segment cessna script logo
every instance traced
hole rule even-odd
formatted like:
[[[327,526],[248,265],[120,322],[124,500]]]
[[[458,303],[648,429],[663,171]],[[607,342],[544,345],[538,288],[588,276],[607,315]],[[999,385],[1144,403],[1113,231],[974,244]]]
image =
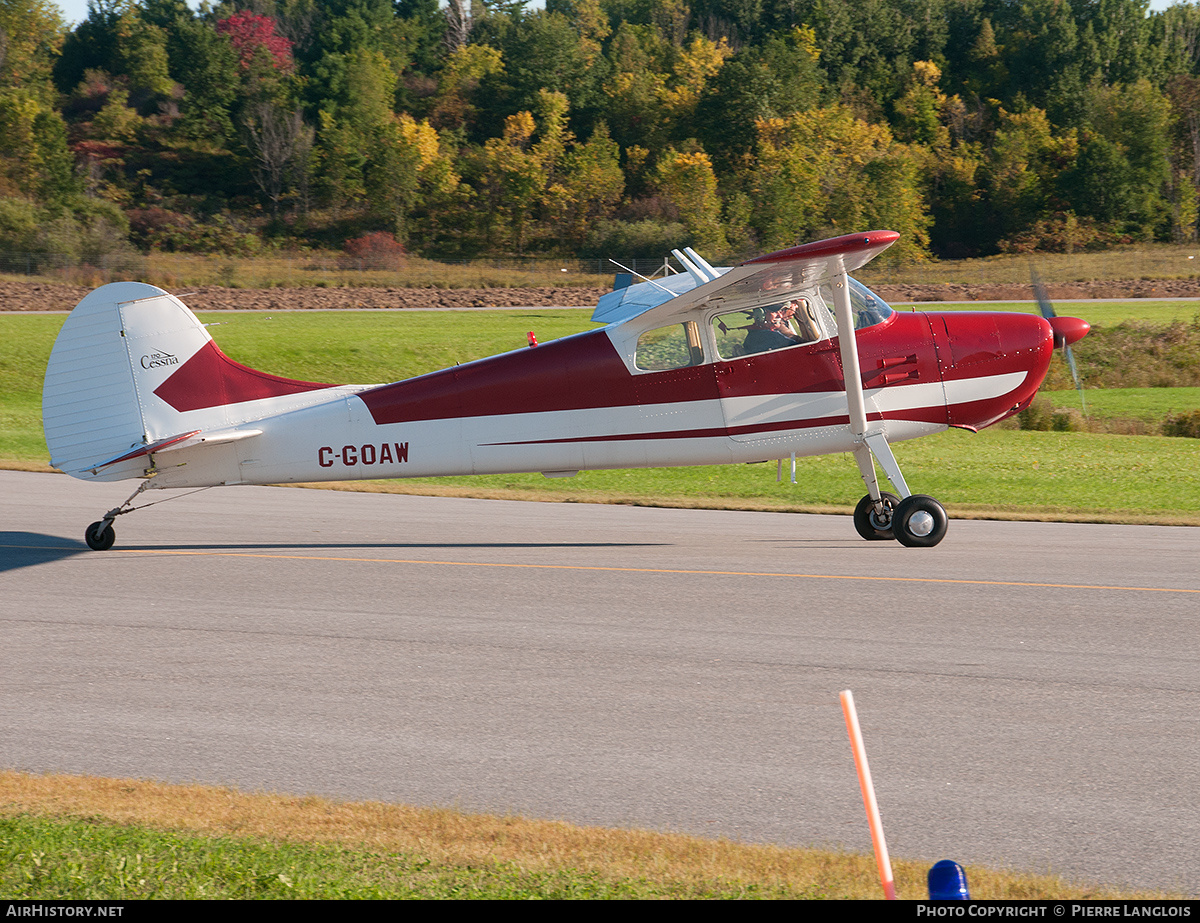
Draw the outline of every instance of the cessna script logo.
[[[170,366],[174,366],[179,364],[179,360],[175,355],[162,351],[154,351],[147,355],[143,355],[140,360],[140,364],[143,369],[152,369]]]

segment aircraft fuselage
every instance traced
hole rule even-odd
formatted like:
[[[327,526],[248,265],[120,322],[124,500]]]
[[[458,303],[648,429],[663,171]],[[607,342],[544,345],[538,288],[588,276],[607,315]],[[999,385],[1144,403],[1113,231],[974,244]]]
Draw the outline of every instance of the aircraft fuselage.
[[[664,371],[639,371],[616,325],[394,383],[360,390],[338,389],[325,402],[309,391],[310,406],[254,418],[263,435],[252,440],[177,452],[155,477],[155,487],[183,487],[208,483],[245,484],[542,471],[553,475],[591,469],[734,463],[853,450],[837,338]],[[1037,316],[1010,313],[896,312],[883,322],[858,331],[857,340],[868,421],[881,425],[889,441],[909,439],[954,426],[978,429],[1011,415],[1029,403],[1044,377],[1054,346],[1049,324]],[[201,411],[228,400],[229,388],[213,388],[208,399],[194,388],[187,391],[186,410]]]

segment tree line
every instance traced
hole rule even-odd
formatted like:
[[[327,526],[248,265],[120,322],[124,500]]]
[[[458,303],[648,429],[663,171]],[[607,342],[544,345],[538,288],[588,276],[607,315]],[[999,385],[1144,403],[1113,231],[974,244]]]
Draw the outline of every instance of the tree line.
[[[87,18],[70,30],[48,0],[0,0],[0,250],[94,255],[126,249],[245,253],[272,246],[333,246],[384,231],[410,250],[437,258],[501,255],[659,256],[674,246],[691,245],[714,259],[738,258],[824,236],[883,226],[902,232],[896,258],[954,257],[1196,239],[1200,174],[1200,7],[1186,2],[1152,13],[1146,0],[550,0],[536,11],[520,0],[219,0],[193,12],[183,0],[90,0]]]

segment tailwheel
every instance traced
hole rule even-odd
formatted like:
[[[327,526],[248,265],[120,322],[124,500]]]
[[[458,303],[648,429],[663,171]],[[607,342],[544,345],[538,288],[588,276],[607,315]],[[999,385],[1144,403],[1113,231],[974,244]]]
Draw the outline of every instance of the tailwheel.
[[[110,549],[115,541],[115,532],[111,525],[116,517],[133,511],[137,508],[131,506],[134,499],[151,485],[151,480],[147,477],[121,506],[109,510],[102,519],[91,524],[85,531],[85,540],[90,549],[101,551]]]
[[[912,495],[899,502],[894,511],[892,519],[892,530],[895,538],[902,544],[908,547],[931,547],[937,545],[945,535],[948,524],[948,518],[942,505],[932,497],[921,495]]]
[[[890,540],[894,538],[893,527],[895,510],[900,501],[899,497],[891,493],[881,492],[879,501],[882,508],[877,507],[876,503],[869,494],[861,499],[854,512],[854,525],[860,536],[867,540]]]
[[[91,524],[85,531],[85,540],[90,549],[100,551],[111,549],[115,541],[115,532],[110,522],[102,520]]]

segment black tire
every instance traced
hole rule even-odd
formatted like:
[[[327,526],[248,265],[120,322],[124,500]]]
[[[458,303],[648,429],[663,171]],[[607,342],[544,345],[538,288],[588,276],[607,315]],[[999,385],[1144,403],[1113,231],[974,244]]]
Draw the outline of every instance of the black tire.
[[[882,491],[881,495],[886,511],[886,518],[881,518],[876,514],[874,504],[869,494],[864,496],[857,505],[854,514],[854,525],[860,536],[867,540],[890,540],[895,537],[893,533],[894,512],[900,500],[896,495]]]
[[[937,545],[945,535],[948,525],[948,518],[942,505],[932,497],[921,495],[913,495],[899,502],[893,514],[893,531],[896,539],[902,544],[908,547],[931,547]]]
[[[85,540],[90,549],[101,551],[111,549],[115,541],[115,532],[111,524],[105,525],[103,521],[98,521],[91,524],[85,532]]]

